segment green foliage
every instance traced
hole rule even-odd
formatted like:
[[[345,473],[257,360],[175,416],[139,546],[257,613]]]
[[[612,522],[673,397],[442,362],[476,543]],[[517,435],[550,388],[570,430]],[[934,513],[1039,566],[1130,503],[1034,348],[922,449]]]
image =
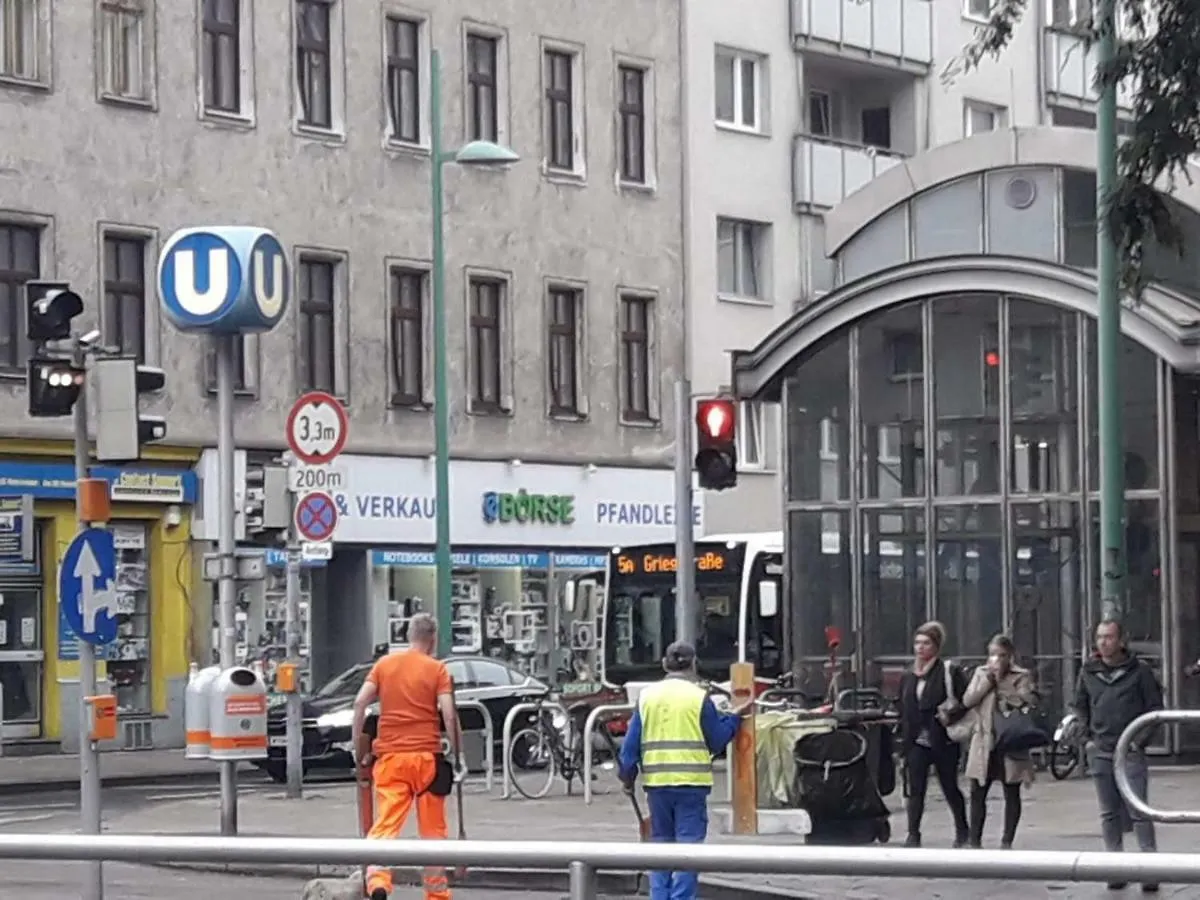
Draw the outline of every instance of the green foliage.
[[[1183,255],[1183,237],[1160,189],[1170,193],[1181,178],[1190,183],[1189,159],[1200,150],[1200,0],[1114,0],[1119,26],[1114,61],[1097,72],[1097,88],[1126,81],[1133,86],[1133,132],[1118,150],[1118,179],[1112,194],[1102,200],[1102,211],[1107,217],[1117,242],[1123,288],[1137,296],[1144,285],[1143,266],[1147,249],[1155,243]],[[985,59],[999,57],[1010,41],[1018,22],[1039,0],[998,0],[988,23],[980,26],[974,38],[943,75],[949,78],[978,66]],[[1101,37],[1097,21],[1086,21],[1076,28],[1088,48]]]

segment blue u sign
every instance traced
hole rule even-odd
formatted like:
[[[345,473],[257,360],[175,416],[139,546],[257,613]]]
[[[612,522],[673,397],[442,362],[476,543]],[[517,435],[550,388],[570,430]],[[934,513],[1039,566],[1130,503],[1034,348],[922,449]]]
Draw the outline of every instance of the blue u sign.
[[[290,287],[287,259],[282,246],[274,234],[266,229],[243,226],[215,226],[185,229],[175,232],[164,245],[158,263],[158,286],[163,312],[176,328],[184,332],[235,333],[269,331],[281,320],[287,309]]]

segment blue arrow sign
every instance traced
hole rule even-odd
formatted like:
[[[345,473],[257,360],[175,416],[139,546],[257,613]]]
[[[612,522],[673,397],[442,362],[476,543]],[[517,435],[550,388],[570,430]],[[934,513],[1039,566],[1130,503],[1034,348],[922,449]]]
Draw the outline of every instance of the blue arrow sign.
[[[60,571],[59,598],[64,617],[75,635],[88,643],[99,645],[111,643],[117,637],[117,622],[111,611],[115,606],[116,553],[112,532],[96,528],[88,528],[75,537],[64,556]]]

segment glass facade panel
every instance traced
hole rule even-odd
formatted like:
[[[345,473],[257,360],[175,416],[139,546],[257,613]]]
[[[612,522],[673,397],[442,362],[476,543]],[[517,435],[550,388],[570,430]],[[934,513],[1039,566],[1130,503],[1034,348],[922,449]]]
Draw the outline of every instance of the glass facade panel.
[[[948,654],[957,657],[986,656],[986,647],[991,637],[1003,630],[1004,620],[1003,595],[1002,521],[1000,504],[974,504],[941,508],[936,511],[936,581],[935,612],[947,629]]]
[[[1078,489],[1079,404],[1077,314],[1042,303],[1013,298],[1008,304],[1008,401],[1011,414],[1009,488],[1013,493],[1061,493]]]
[[[789,551],[788,555],[791,609],[793,616],[794,637],[799,656],[822,658],[828,654],[824,629],[830,626],[839,627],[847,637],[851,631],[851,546],[848,511],[803,512],[789,513]]]
[[[1125,550],[1127,562],[1123,619],[1128,640],[1140,654],[1157,657],[1162,655],[1162,567],[1159,503],[1157,499],[1127,499],[1125,509]],[[1100,517],[1099,503],[1094,501],[1090,503],[1091,525],[1091,539],[1096,550],[1092,555],[1091,577],[1095,597],[1099,599],[1101,586]],[[1089,628],[1100,618],[1099,601],[1093,611]]]
[[[1011,511],[1012,535],[1010,633],[1022,657],[1077,657],[1086,640],[1081,633],[1083,622],[1079,599],[1082,594],[1082,553],[1081,504],[1074,502],[1043,501],[1013,504]]]
[[[829,501],[849,499],[849,446],[850,400],[849,365],[849,333],[820,346],[799,363],[797,373],[788,379],[786,393],[789,452],[789,497],[795,501]]]
[[[867,510],[862,513],[862,567],[864,654],[867,658],[883,656],[908,656],[911,652],[911,635],[927,619],[926,588],[926,540],[925,513],[923,509],[899,509],[895,510]]]
[[[999,299],[995,296],[941,297],[933,301],[933,386],[936,428],[935,489],[939,496],[990,495],[999,494],[1000,434]]]
[[[921,497],[925,495],[924,384],[923,303],[917,302],[895,307],[863,323],[860,330],[858,382],[861,468],[860,497],[884,499]]]
[[[1159,436],[1157,425],[1158,398],[1157,377],[1157,360],[1153,353],[1127,337],[1122,336],[1121,343],[1120,377],[1122,393],[1122,424],[1125,453],[1125,490],[1158,489],[1160,480],[1158,457]],[[1099,445],[1097,347],[1095,322],[1089,320],[1086,335],[1086,353],[1087,373],[1085,381],[1089,414],[1089,434],[1088,447],[1091,482],[1088,487],[1092,491],[1099,490]]]

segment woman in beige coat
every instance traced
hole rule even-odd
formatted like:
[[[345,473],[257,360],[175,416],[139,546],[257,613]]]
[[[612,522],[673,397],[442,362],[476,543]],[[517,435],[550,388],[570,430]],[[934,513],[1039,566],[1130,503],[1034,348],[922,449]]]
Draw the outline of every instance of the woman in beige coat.
[[[1001,847],[1011,849],[1021,814],[1021,786],[1033,781],[1034,765],[1028,753],[1002,756],[994,751],[995,740],[993,720],[999,703],[1009,709],[1026,708],[1035,705],[1037,698],[1034,678],[1029,671],[1015,664],[1015,647],[1006,635],[998,635],[989,642],[989,663],[976,668],[962,701],[974,717],[975,725],[970,739],[965,773],[970,783],[969,820],[969,846],[977,848],[981,846],[988,790],[993,782],[1002,782],[1004,796],[1004,822]]]

